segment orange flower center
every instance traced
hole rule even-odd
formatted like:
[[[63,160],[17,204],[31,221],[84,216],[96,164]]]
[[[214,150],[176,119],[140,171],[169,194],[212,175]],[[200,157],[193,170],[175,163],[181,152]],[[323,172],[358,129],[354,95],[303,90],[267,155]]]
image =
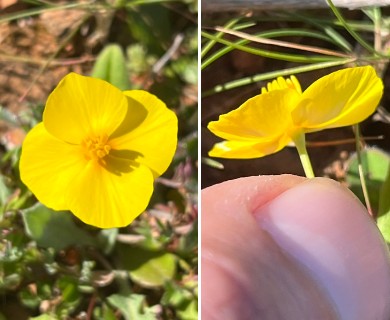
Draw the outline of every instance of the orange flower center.
[[[98,160],[105,157],[105,156],[109,154],[111,147],[109,143],[108,142],[108,136],[106,135],[102,135],[96,137],[88,138],[84,140],[83,144],[82,144],[86,152],[86,156],[88,160],[95,159],[93,160]]]

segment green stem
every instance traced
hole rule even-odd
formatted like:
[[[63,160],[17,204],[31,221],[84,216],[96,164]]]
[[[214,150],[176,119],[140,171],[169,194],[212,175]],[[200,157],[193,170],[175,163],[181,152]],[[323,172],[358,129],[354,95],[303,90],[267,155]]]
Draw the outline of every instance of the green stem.
[[[365,175],[362,163],[362,157],[361,155],[362,151],[361,140],[359,124],[355,124],[353,128],[355,134],[356,146],[356,151],[358,164],[358,168],[359,176],[364,197],[367,209],[367,210],[372,217],[374,217],[369,196],[368,190],[366,182],[366,175]]]
[[[315,177],[309,156],[307,152],[305,140],[305,134],[302,132],[295,136],[293,139],[294,142],[300,157],[301,162],[306,176],[308,178],[313,178]]]
[[[369,51],[371,53],[382,57],[386,57],[385,55],[380,52],[377,51],[368,43],[356,32],[354,30],[348,23],[344,18],[339,10],[333,3],[331,0],[326,0],[330,8],[333,12],[336,17],[347,32],[349,32],[352,37],[363,47]]]
[[[207,53],[217,42],[216,40],[210,40],[204,47],[201,51],[201,58],[203,58]],[[225,25],[226,28],[231,28],[242,18],[234,18]],[[220,38],[224,36],[224,33],[222,32],[218,32],[216,35],[217,38]]]

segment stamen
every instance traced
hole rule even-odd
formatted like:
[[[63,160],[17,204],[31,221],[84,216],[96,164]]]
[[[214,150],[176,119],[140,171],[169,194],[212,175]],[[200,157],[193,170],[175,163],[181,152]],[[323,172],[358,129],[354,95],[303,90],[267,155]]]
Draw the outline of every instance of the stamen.
[[[106,135],[103,135],[95,137],[84,139],[83,145],[85,149],[85,153],[88,160],[95,159],[93,160],[98,160],[103,158],[107,155],[108,155],[111,149],[111,147],[108,142],[108,136]]]

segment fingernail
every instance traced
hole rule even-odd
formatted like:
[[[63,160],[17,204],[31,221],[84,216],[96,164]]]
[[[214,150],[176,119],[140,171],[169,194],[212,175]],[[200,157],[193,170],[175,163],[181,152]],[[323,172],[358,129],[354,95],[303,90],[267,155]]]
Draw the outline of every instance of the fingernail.
[[[315,178],[302,183],[286,191],[265,205],[255,210],[254,215],[260,227],[289,255],[301,264],[326,293],[342,319],[390,319],[390,261],[387,247],[377,227],[361,203],[346,189],[335,182],[324,178]]]

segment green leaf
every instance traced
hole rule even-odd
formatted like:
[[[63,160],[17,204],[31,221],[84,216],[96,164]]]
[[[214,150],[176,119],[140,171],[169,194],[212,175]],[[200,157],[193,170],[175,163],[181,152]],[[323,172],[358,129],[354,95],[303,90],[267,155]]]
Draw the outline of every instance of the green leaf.
[[[101,311],[102,312],[102,316],[98,317],[97,315],[96,317],[96,311],[94,312],[95,316],[95,319],[113,320],[117,320],[117,318],[113,310],[107,304],[103,304],[103,307]],[[96,307],[95,310],[97,309]]]
[[[19,298],[22,304],[27,307],[31,309],[38,308],[42,300],[36,293],[30,292],[32,291],[27,289],[23,288],[22,289],[19,293]]]
[[[380,191],[379,208],[378,214],[379,216],[383,215],[388,214],[390,213],[390,170],[390,163],[388,166],[386,179],[385,180]]]
[[[390,186],[390,163],[388,166],[387,176],[384,182],[380,191],[379,206],[377,224],[382,234],[386,241],[386,242],[390,243]]]
[[[193,300],[187,304],[181,307],[181,308],[177,310],[178,316],[183,320],[197,320],[198,318],[198,306],[197,301]]]
[[[100,244],[100,246],[105,254],[110,254],[113,249],[116,243],[117,236],[119,232],[118,228],[111,228],[109,229],[102,229],[98,235],[98,240]]]
[[[27,234],[36,241],[38,245],[47,248],[51,247],[57,250],[63,249],[71,245],[95,245],[95,240],[75,224],[70,213],[62,211],[54,211],[46,207],[39,203],[35,205],[22,211],[22,215]]]
[[[154,320],[157,316],[149,309],[144,307],[144,302],[145,296],[137,294],[131,294],[128,296],[118,294],[114,294],[108,297],[108,302],[114,307],[118,308],[126,320],[132,320],[136,319],[143,320]]]
[[[157,4],[150,4],[146,6],[131,7],[127,11],[127,23],[134,39],[140,43],[144,44],[150,53],[156,54],[159,56],[165,53],[167,46],[172,40],[172,31],[171,27],[172,23],[169,10],[167,7]]]
[[[4,277],[2,276],[0,279],[0,288],[1,290],[5,289],[10,290],[16,290],[17,287],[21,285],[22,279],[21,275],[16,273],[14,273]]]
[[[202,157],[201,162],[202,160],[202,163],[207,165],[213,168],[217,169],[222,170],[224,169],[224,165],[221,163],[213,159],[206,157]]]
[[[389,155],[379,149],[374,148],[364,149],[361,153],[362,166],[366,181],[370,201],[374,212],[378,212],[379,205],[380,191],[388,173],[390,163],[390,159]],[[355,154],[350,160],[348,165],[346,179],[351,189],[364,204],[364,198],[359,175],[358,160]]]
[[[19,292],[18,297],[23,305],[31,309],[34,309],[39,307],[40,303],[44,300],[50,300],[52,293],[53,293],[51,288],[49,284],[42,283],[38,281],[37,283],[36,281],[36,290],[32,290],[28,287],[27,286],[22,288]]]
[[[174,283],[168,283],[165,288],[166,289],[160,303],[164,304],[162,305],[172,306],[174,307],[180,319],[187,320],[194,320],[198,319],[198,310],[197,306],[198,302],[197,295],[194,294],[194,290],[190,290],[186,288],[181,287]]]
[[[5,205],[11,193],[7,185],[6,184],[5,177],[2,175],[0,175],[0,206],[1,206]]]
[[[128,72],[126,66],[126,62],[124,54],[120,46],[116,44],[112,44],[106,46],[99,54],[93,68],[91,76],[97,78],[104,80],[110,83],[118,88],[122,90],[130,90],[130,85]]]
[[[350,43],[339,33],[333,28],[329,26],[328,26],[324,28],[325,35],[326,34],[333,39],[335,43],[348,52],[351,52],[353,49]]]
[[[31,317],[28,319],[33,320],[58,320],[58,318],[53,315],[42,314],[42,315],[35,317]]]
[[[57,286],[61,293],[63,301],[69,303],[77,303],[80,298],[80,294],[77,289],[77,282],[75,278],[67,275],[62,275],[57,281]]]
[[[156,287],[164,285],[165,282],[174,278],[176,271],[176,258],[174,254],[157,251],[148,250],[137,247],[125,246],[119,246],[120,254],[122,258],[123,266],[129,271],[131,279],[144,287]]]
[[[19,126],[19,124],[16,115],[11,112],[7,109],[0,105],[0,120],[4,121],[14,126]]]
[[[130,45],[126,48],[127,62],[127,66],[131,74],[137,74],[144,73],[150,70],[157,60],[157,58],[149,54],[146,47],[141,44],[138,43]]]
[[[195,220],[192,224],[191,230],[187,233],[182,236],[179,240],[178,252],[180,252],[180,256],[191,256],[194,251],[195,253],[198,243],[198,220]]]
[[[181,58],[171,63],[171,65],[174,71],[178,73],[183,80],[187,83],[192,84],[197,84],[198,76],[198,65],[196,60],[191,58]]]

